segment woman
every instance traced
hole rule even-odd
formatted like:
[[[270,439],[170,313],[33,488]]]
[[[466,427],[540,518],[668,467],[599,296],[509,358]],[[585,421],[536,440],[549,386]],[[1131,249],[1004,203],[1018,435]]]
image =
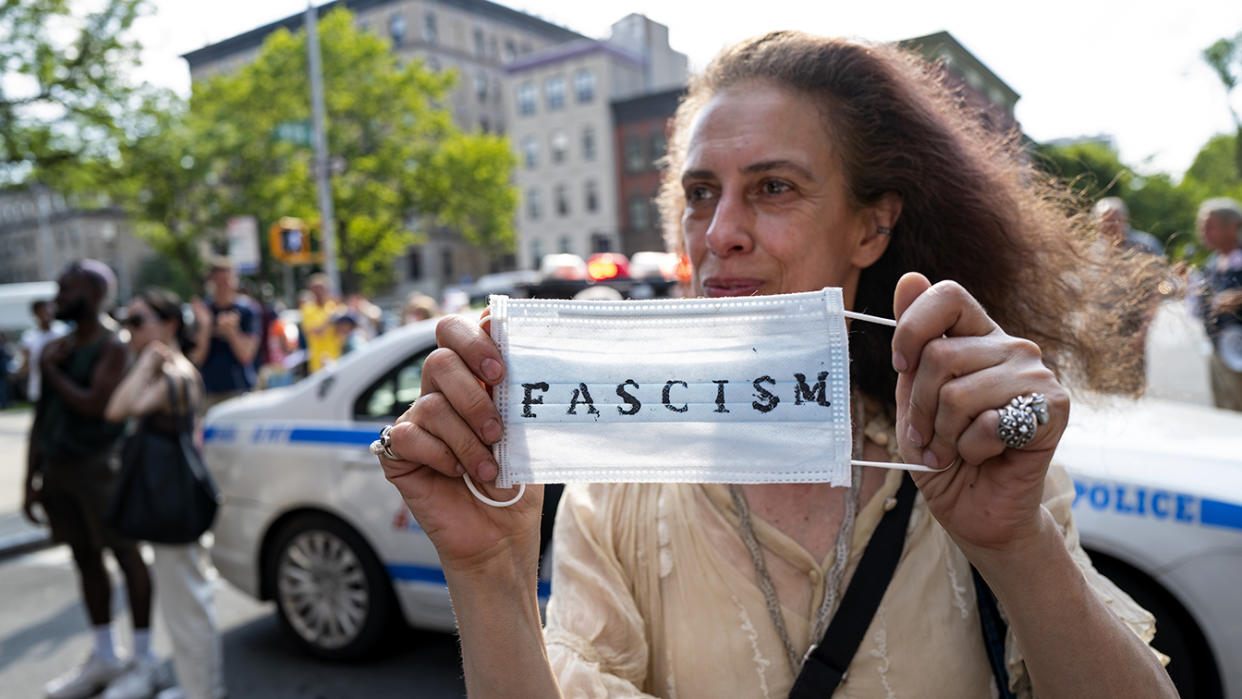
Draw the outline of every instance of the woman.
[[[1118,311],[1091,303],[1113,284],[1149,285],[1159,270],[1150,264],[1093,260],[1086,220],[1064,214],[1060,200],[1026,164],[1012,142],[985,134],[924,65],[896,49],[778,32],[726,49],[696,81],[677,113],[661,201],[673,249],[689,254],[696,294],[719,297],[843,288],[847,308],[875,314],[895,313],[897,329],[855,323],[850,338],[852,381],[866,415],[855,423],[856,459],[918,462],[941,470],[912,475],[918,489],[900,561],[839,686],[838,696],[992,696],[999,683],[1023,696],[1173,696],[1174,690],[1151,648],[1152,618],[1092,569],[1080,546],[1070,513],[1073,491],[1065,471],[1049,464],[1070,412],[1061,376],[1096,390],[1134,391],[1141,382],[1113,341]],[[546,631],[541,631],[535,583],[540,489],[506,510],[491,509],[470,497],[458,472],[488,483],[497,473],[487,448],[501,437],[502,425],[484,389],[503,379],[502,359],[483,328],[451,317],[438,325],[439,348],[425,362],[422,396],[388,435],[395,458],[380,457],[387,474],[439,551],[458,619],[467,687],[476,696],[786,696],[838,600],[903,483],[901,472],[865,468],[847,489],[818,484],[722,486],[653,484],[568,486],[557,517],[553,579]],[[991,669],[971,580],[973,564],[994,593],[1009,623],[1003,658]],[[1046,397],[1047,420],[1028,441],[1001,438],[999,408],[1034,393]]]
[[[135,296],[128,305],[123,321],[130,334],[130,348],[139,356],[108,402],[104,415],[110,421],[121,422],[133,417],[143,419],[138,429],[176,430],[173,413],[188,409],[196,413],[203,400],[203,383],[197,370],[183,352],[192,345],[194,336],[184,324],[181,300],[173,293],[159,289],[149,289]],[[157,602],[172,639],[175,671],[180,684],[159,694],[160,699],[183,696],[193,699],[213,699],[224,696],[221,647],[211,582],[207,576],[206,552],[199,543],[184,545],[151,545],[154,553],[153,571]],[[155,663],[151,659],[136,662],[132,670],[113,683],[104,698],[149,697],[156,687]],[[171,406],[167,380],[173,380],[178,406]]]

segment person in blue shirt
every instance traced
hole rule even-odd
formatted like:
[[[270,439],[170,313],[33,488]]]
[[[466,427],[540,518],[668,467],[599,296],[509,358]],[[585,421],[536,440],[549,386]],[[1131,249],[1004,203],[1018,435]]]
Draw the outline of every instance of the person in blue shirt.
[[[214,258],[207,281],[212,295],[206,300],[196,300],[192,304],[198,329],[197,343],[189,358],[199,367],[205,386],[207,407],[250,390],[254,387],[256,378],[254,362],[260,343],[259,316],[249,301],[238,295],[238,282],[230,261],[225,258]]]

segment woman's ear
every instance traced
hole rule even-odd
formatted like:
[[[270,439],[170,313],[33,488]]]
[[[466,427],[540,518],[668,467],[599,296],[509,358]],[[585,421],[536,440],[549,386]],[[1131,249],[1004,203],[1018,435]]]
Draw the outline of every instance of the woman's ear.
[[[864,211],[863,221],[866,228],[850,261],[860,269],[866,268],[875,263],[885,252],[891,240],[893,229],[901,213],[902,207],[901,197],[893,192],[887,192],[874,204]]]

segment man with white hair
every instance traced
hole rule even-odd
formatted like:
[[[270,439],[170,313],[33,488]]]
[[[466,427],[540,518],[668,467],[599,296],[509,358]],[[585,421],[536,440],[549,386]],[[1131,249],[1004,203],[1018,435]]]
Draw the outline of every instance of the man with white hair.
[[[1205,327],[1214,347],[1211,363],[1211,381],[1216,407],[1242,411],[1242,206],[1234,199],[1222,197],[1207,200],[1200,206],[1197,218],[1197,229],[1203,242],[1212,252],[1204,266],[1195,297],[1196,313],[1204,319]]]
[[[1110,243],[1123,249],[1136,249],[1163,256],[1164,252],[1161,242],[1151,234],[1131,227],[1128,207],[1122,198],[1113,196],[1100,199],[1093,208],[1093,213],[1099,222],[1100,231]]]

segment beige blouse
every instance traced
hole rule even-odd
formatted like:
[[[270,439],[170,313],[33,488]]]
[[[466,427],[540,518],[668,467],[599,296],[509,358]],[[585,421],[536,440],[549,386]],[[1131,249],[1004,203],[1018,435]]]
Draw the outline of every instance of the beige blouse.
[[[794,680],[739,531],[739,519],[726,486],[686,484],[594,484],[567,487],[556,519],[553,594],[547,606],[545,636],[550,660],[565,697],[786,698]],[[996,688],[981,637],[970,564],[929,512],[920,494],[913,507],[903,555],[887,592],[834,697],[993,697]],[[833,552],[820,562],[783,533],[757,517],[752,521],[782,606],[785,625],[799,655],[806,653],[814,613],[822,598]],[[1046,477],[1044,503],[1060,525],[1067,545],[1094,592],[1148,644],[1155,633],[1154,618],[1094,569],[1080,545],[1071,513],[1074,490],[1066,470],[1055,463]],[[878,492],[858,513],[847,565],[847,582],[903,474],[893,469]],[[1020,698],[1032,696],[1029,678],[1011,631],[1005,642],[1011,687]],[[871,424],[866,432],[875,442],[892,444],[891,430]],[[788,600],[806,601],[793,607]]]

